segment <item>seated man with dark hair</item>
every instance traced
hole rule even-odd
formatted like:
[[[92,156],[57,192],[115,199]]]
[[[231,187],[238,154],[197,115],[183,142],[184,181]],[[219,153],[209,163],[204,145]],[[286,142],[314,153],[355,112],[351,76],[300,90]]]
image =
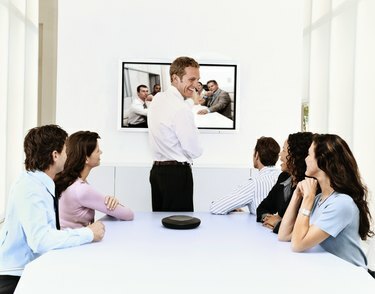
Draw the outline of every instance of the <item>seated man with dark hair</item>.
[[[129,111],[128,123],[129,127],[143,128],[147,128],[148,127],[147,120],[147,115],[148,111],[146,101],[146,99],[150,96],[148,88],[146,85],[139,85],[137,88],[137,96],[133,101]]]
[[[215,80],[211,80],[206,83],[209,90],[206,93],[206,98],[201,105],[207,106],[207,109],[198,110],[198,114],[202,115],[213,112],[217,112],[225,116],[230,119],[232,119],[231,106],[231,100],[228,92],[221,90]]]
[[[60,230],[58,210],[58,200],[55,194],[55,185],[53,180],[56,174],[62,171],[66,159],[65,142],[68,134],[57,125],[48,125],[31,129],[26,136],[24,142],[24,150],[26,155],[25,164],[26,169],[15,182],[11,189],[4,223],[0,235],[0,294],[13,293],[26,265],[49,250],[65,248],[101,240],[104,235],[104,225],[98,221],[91,224],[84,228],[68,230]]]
[[[245,182],[237,187],[232,193],[218,200],[211,203],[210,211],[214,214],[227,214],[243,207],[248,206],[249,212],[252,214],[256,214],[256,210],[258,206],[267,195],[276,182],[281,170],[275,167],[275,165],[279,157],[280,147],[274,139],[270,137],[262,137],[257,140],[253,155],[253,161],[254,167],[260,171]]]

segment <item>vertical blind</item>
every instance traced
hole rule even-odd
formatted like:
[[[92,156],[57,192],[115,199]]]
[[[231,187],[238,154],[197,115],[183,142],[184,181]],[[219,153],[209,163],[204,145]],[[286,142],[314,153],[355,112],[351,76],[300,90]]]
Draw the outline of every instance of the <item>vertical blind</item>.
[[[0,42],[1,46],[0,55],[0,171],[0,221],[4,216],[7,196],[12,183],[23,168],[24,155],[23,154],[23,139],[26,132],[37,124],[37,108],[38,98],[37,94],[38,82],[38,18],[39,0],[0,0]]]
[[[335,133],[344,138],[350,146],[358,162],[362,177],[369,188],[371,200],[370,204],[373,216],[375,216],[374,202],[375,180],[374,172],[375,160],[375,137],[373,127],[375,123],[374,105],[375,85],[375,1],[371,0],[305,0],[304,55],[304,63],[303,101],[309,103],[309,131],[323,133]]]

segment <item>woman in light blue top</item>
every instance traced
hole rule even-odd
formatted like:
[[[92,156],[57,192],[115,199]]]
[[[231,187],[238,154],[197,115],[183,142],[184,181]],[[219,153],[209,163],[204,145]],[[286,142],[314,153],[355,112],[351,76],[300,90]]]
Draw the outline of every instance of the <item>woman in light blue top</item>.
[[[367,197],[367,187],[362,183],[356,161],[348,145],[343,139],[336,135],[324,134],[326,135],[314,135],[313,142],[305,159],[307,167],[305,180],[299,182],[281,224],[279,232],[279,239],[285,241],[291,240],[293,250],[300,252],[319,244],[327,251],[355,265],[367,268],[367,262],[366,257],[360,246],[360,239],[364,240],[374,234],[371,230],[370,225],[371,217],[368,206]],[[319,184],[322,192],[315,196]]]

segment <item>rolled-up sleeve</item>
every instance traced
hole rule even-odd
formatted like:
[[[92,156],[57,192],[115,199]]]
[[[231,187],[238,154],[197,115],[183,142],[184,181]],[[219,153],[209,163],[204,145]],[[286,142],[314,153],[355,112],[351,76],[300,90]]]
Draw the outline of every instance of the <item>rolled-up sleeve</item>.
[[[194,159],[202,155],[203,151],[200,141],[199,136],[199,132],[195,124],[194,119],[193,113],[187,108],[183,108],[176,113],[175,120],[175,131],[180,143],[182,148],[186,155],[192,159]]]

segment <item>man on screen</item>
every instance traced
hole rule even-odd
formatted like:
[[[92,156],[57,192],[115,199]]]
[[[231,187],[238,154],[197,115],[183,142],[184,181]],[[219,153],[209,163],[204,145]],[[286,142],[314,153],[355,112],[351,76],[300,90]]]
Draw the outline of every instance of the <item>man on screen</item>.
[[[209,91],[206,92],[206,98],[202,104],[203,105],[207,106],[207,109],[198,110],[198,114],[204,115],[213,112],[217,112],[225,116],[230,119],[232,119],[231,100],[228,92],[221,90],[215,80],[208,80],[207,84]]]
[[[142,85],[137,86],[137,96],[133,101],[129,110],[129,114],[128,121],[129,127],[143,128],[147,128],[148,127],[147,122],[147,115],[148,111],[146,101],[149,96],[150,96],[149,91],[147,86],[142,84]]]

